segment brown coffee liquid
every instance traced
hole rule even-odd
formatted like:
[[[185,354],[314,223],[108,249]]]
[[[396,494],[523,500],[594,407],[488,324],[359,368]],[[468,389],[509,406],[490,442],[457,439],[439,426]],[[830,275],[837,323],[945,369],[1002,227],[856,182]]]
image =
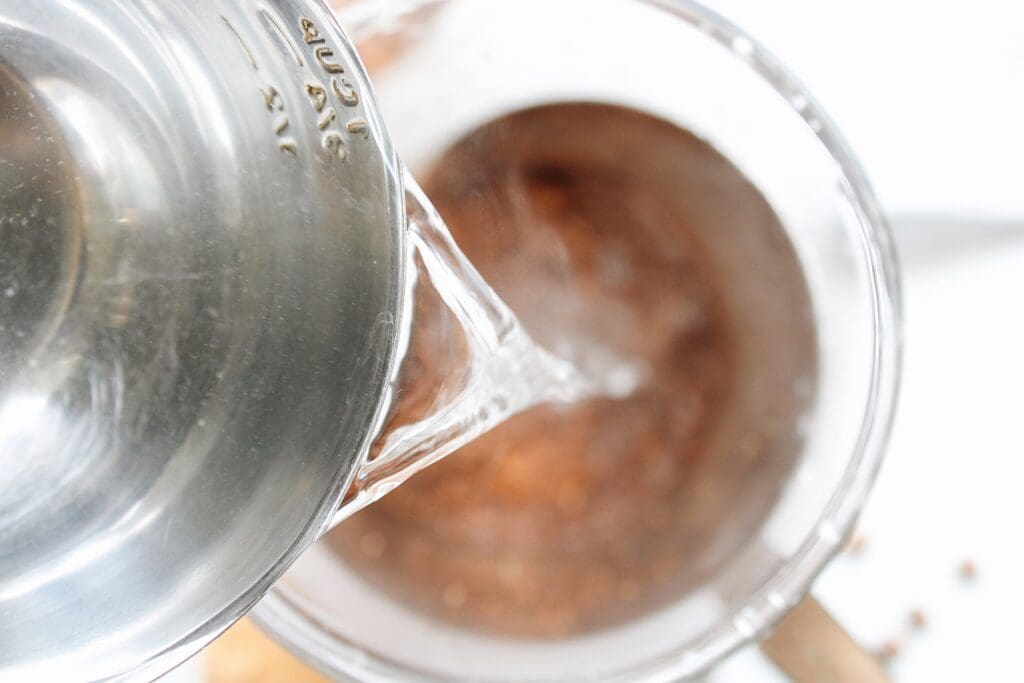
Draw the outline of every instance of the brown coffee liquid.
[[[622,623],[677,598],[716,573],[754,535],[792,467],[800,447],[795,426],[813,387],[814,339],[809,300],[798,263],[780,224],[761,195],[727,160],[690,133],[664,121],[632,110],[601,104],[556,104],[520,111],[480,127],[448,149],[423,185],[464,251],[540,345],[571,358],[590,358],[594,349],[644,363],[647,370],[643,386],[625,400],[595,399],[568,407],[540,407],[516,416],[420,475],[331,532],[328,543],[365,581],[418,611],[457,626],[515,637],[563,637]]]

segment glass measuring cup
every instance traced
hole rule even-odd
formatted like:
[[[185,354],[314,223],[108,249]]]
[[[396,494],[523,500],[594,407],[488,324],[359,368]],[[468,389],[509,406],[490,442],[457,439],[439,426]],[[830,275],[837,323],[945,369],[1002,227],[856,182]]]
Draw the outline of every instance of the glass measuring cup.
[[[439,329],[473,318],[485,362],[515,330],[511,317],[432,223],[432,210],[412,188],[407,218],[403,176],[360,62],[326,6],[314,0],[178,2],[48,2],[31,0],[0,8],[0,278],[0,625],[0,678],[35,680],[107,680],[125,676],[156,677],[195,652],[246,611],[331,521],[366,503],[471,433],[483,396],[448,386],[436,430],[408,424],[397,449],[385,438],[378,459],[366,462],[401,383],[397,370],[412,323],[413,248],[432,253],[429,269],[461,284]],[[448,369],[469,383],[481,358],[467,354]],[[359,485],[341,514],[337,504],[355,479]],[[569,367],[549,358],[555,375]]]
[[[415,611],[357,574],[327,545],[317,544],[282,580],[254,612],[269,631],[327,673],[364,680],[671,680],[699,674],[739,645],[760,635],[805,594],[814,578],[849,531],[876,472],[892,415],[899,358],[898,285],[887,230],[863,175],[831,123],[798,82],[748,36],[716,15],[688,2],[617,0],[605,2],[451,2],[345,2],[341,15],[367,61],[399,152],[417,174],[431,166],[469,131],[514,112],[555,102],[604,102],[646,111],[686,128],[718,149],[756,185],[778,216],[799,259],[810,292],[819,371],[809,391],[815,397],[803,423],[804,441],[798,464],[777,501],[716,575],[683,597],[628,623],[593,633],[556,640],[509,638],[455,627]],[[769,297],[775,284],[754,268],[732,273]],[[754,353],[750,363],[772,363]]]

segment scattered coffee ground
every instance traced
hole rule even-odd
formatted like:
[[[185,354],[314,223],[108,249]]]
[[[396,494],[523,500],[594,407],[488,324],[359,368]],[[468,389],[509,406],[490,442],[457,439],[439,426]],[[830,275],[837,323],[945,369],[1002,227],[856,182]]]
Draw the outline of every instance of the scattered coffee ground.
[[[927,625],[927,619],[925,613],[920,609],[915,609],[911,611],[908,620],[909,624],[914,630],[919,631],[924,630]]]
[[[884,642],[875,655],[884,663],[887,664],[899,656],[902,650],[902,647],[899,641],[893,639]]]
[[[971,583],[977,580],[977,565],[971,560],[967,559],[961,563],[958,569],[959,578],[965,583]]]
[[[514,637],[565,637],[622,623],[677,598],[715,574],[752,541],[790,473],[800,449],[797,422],[814,394],[816,356],[809,298],[799,264],[779,222],[762,196],[728,161],[688,131],[634,110],[599,104],[557,104],[518,112],[484,125],[450,148],[423,179],[425,188],[466,253],[540,344],[585,365],[607,352],[647,365],[647,381],[627,400],[596,399],[568,407],[540,407],[514,417],[344,523],[331,534],[329,544],[368,583],[419,612],[458,626]]]
[[[866,536],[859,532],[855,532],[847,543],[846,550],[849,555],[855,557],[862,555],[868,544]]]

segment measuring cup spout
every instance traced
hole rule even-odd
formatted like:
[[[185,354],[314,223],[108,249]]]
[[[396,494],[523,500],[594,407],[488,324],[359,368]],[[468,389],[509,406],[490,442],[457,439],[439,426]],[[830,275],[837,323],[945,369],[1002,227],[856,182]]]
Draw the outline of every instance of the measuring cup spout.
[[[552,402],[570,403],[592,395],[612,393],[595,379],[586,376],[570,362],[552,355],[533,341],[512,312],[458,248],[444,222],[407,169],[402,169],[407,215],[407,269],[396,366],[391,378],[380,430],[345,499],[331,521],[328,529],[386,494],[424,468],[436,462],[517,413],[535,405]]]

